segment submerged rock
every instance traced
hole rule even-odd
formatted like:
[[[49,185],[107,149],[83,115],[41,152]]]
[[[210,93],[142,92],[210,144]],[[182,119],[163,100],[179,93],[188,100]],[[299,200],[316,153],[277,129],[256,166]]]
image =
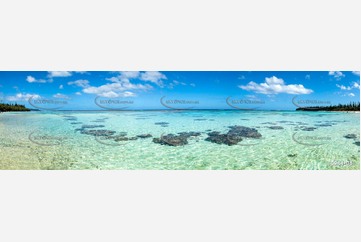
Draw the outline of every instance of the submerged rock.
[[[301,130],[304,131],[313,131],[318,128],[315,127],[302,127]]]
[[[258,129],[253,128],[249,128],[244,126],[240,126],[234,125],[236,126],[229,126],[230,130],[228,133],[229,136],[237,136],[249,138],[260,138],[263,136],[256,130]]]
[[[281,126],[268,126],[269,129],[278,130],[280,130],[285,129]]]
[[[276,125],[278,123],[270,122],[264,122],[259,124],[265,124]]]
[[[226,134],[221,134],[218,132],[213,132],[208,134],[209,135],[205,140],[213,143],[220,144],[224,144],[229,145],[229,146],[238,144],[238,142],[242,141],[242,138],[239,136],[230,136]]]
[[[178,136],[173,134],[169,134],[167,135],[163,135],[159,138],[153,138],[153,142],[158,144],[172,146],[182,146],[188,144],[187,138],[186,136],[178,135]]]
[[[344,138],[351,139],[356,139],[357,137],[357,135],[355,134],[348,134],[344,136]]]
[[[69,123],[74,125],[77,124],[82,124],[82,122],[73,122]]]
[[[81,129],[81,134],[91,135],[96,136],[111,136],[116,133],[116,131],[106,130],[87,130],[83,129],[82,131]]]
[[[152,135],[150,134],[141,134],[136,136],[139,138],[143,138],[141,139],[148,138],[152,137]]]
[[[135,137],[128,137],[122,136],[118,136],[114,138],[114,141],[118,142],[121,141],[125,141],[136,140],[139,138]]]
[[[208,137],[205,139],[206,141],[218,144],[225,144],[231,146],[231,145],[235,145],[242,141],[242,138],[253,138],[257,139],[262,137],[262,135],[255,129],[242,126],[234,125],[236,126],[229,126],[230,130],[225,134],[223,134],[217,131],[215,131],[208,133]]]
[[[184,137],[188,138],[193,136],[194,137],[200,136],[202,134],[199,132],[189,131],[191,132],[183,132],[177,133],[181,136],[185,136]]]
[[[169,125],[169,123],[167,122],[156,122],[153,124],[158,125],[163,125],[161,126],[165,125]]]
[[[358,142],[356,142],[352,143],[358,146],[360,146],[360,141],[356,141]]]
[[[315,126],[322,127],[330,127],[334,125],[330,124],[315,124]]]
[[[70,121],[76,121],[78,119],[74,117],[75,118],[65,118],[65,120]]]

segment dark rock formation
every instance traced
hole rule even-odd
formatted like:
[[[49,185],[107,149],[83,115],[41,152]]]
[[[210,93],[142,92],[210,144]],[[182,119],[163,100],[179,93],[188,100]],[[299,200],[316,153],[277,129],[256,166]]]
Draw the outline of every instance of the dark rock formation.
[[[255,129],[242,126],[238,126],[236,125],[234,126],[229,126],[230,130],[225,134],[221,134],[220,132],[216,131],[215,131],[208,133],[208,137],[204,140],[214,143],[219,144],[225,144],[231,146],[231,145],[235,145],[242,141],[242,137],[249,138],[260,138],[263,136]]]
[[[150,134],[141,134],[136,136],[139,138],[143,138],[141,139],[148,138],[152,137],[152,135]]]
[[[281,126],[268,126],[269,129],[278,130],[280,130],[285,129]]]
[[[91,135],[96,136],[110,136],[116,133],[116,131],[106,130],[89,130],[83,129],[82,131],[81,129],[81,134]]]
[[[200,136],[202,134],[199,132],[189,131],[191,132],[182,132],[178,133],[179,135],[184,137],[188,138],[193,136],[194,137]]]
[[[209,135],[205,140],[213,143],[220,144],[224,144],[229,145],[229,146],[238,144],[242,139],[241,137],[237,136],[229,136],[226,134],[221,134],[218,132],[212,132],[207,135]]]
[[[304,131],[313,131],[318,128],[315,127],[302,127],[301,130]]]
[[[237,136],[249,138],[261,138],[262,136],[257,130],[253,128],[249,128],[244,126],[240,126],[234,125],[236,126],[229,126],[230,130],[228,133],[229,136]]]
[[[153,124],[158,125],[169,125],[169,123],[167,122],[156,122]]]
[[[187,137],[180,135],[169,134],[167,135],[163,135],[159,138],[153,138],[153,142],[156,143],[163,145],[174,146],[182,146],[188,144]]]
[[[357,137],[357,135],[355,134],[348,134],[344,136],[344,138],[351,139],[356,139]]]

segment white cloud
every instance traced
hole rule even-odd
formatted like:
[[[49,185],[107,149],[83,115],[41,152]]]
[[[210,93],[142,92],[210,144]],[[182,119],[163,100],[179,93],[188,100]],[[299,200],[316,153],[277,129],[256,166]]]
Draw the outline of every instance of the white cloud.
[[[310,75],[306,75],[305,78],[306,80],[310,80],[311,78],[311,76]]]
[[[70,98],[66,95],[60,93],[58,93],[52,96],[55,98],[64,99],[68,99]]]
[[[347,87],[343,85],[340,85],[336,84],[336,86],[340,88],[342,90],[351,90],[351,87]]]
[[[354,88],[360,89],[360,85],[356,82],[354,82],[352,86]]]
[[[243,74],[242,76],[238,77],[238,79],[243,80],[247,79],[246,78]]]
[[[238,87],[244,90],[251,91],[253,91],[257,93],[268,94],[277,94],[281,93],[294,94],[309,94],[313,92],[314,91],[310,89],[306,89],[303,85],[299,84],[294,84],[286,85],[283,79],[278,78],[274,76],[273,77],[265,78],[265,83],[261,83],[259,84],[252,81],[250,82],[246,85],[239,85]]]
[[[81,92],[76,92],[75,94],[80,96],[81,94],[82,96]]]
[[[359,76],[360,76],[360,71],[352,71],[353,74]]]
[[[121,77],[125,78],[130,79],[138,78],[140,74],[140,72],[138,71],[123,71],[125,72],[120,72],[121,76]]]
[[[336,80],[340,80],[344,77],[346,76],[341,72],[339,71],[329,71],[329,75],[334,77]]]
[[[52,80],[37,79],[31,76],[27,76],[26,81],[30,83],[41,83],[52,82]]]
[[[191,83],[190,86],[194,87],[197,86],[193,83]]]
[[[68,82],[68,85],[74,85],[79,87],[86,88],[90,86],[89,83],[89,81],[87,80],[78,80],[76,81]]]
[[[134,96],[135,94],[126,91],[133,90],[144,90],[144,91],[152,89],[152,86],[148,85],[137,84],[133,84],[128,80],[124,81],[120,82],[109,83],[98,87],[90,86],[86,88],[83,89],[83,92],[89,94],[95,94],[99,96],[108,97],[123,97],[132,95]]]
[[[164,84],[162,80],[166,80],[168,78],[165,75],[160,72],[156,71],[148,71],[140,74],[140,80],[147,81],[151,82],[161,87],[164,87]]]
[[[106,79],[112,82],[129,82],[131,78],[132,79],[138,78],[140,76],[140,72],[138,71],[126,71],[122,72],[119,72],[119,75],[114,77],[108,78]]]
[[[72,75],[72,73],[68,71],[50,71],[48,72],[48,76],[49,78],[58,77],[68,77]]]
[[[355,95],[356,94],[350,93],[349,92],[348,96],[354,97]]]
[[[123,97],[132,97],[136,96],[135,93],[128,91],[122,93]]]
[[[172,81],[172,82],[168,84],[168,88],[172,89],[176,86],[180,85],[184,86],[188,85],[186,83],[175,80]]]
[[[351,86],[347,86],[341,85],[336,84],[336,86],[342,90],[347,90],[356,89],[360,89],[360,85],[356,82],[352,82],[354,83],[351,83]]]
[[[61,86],[60,84],[59,89],[63,89],[64,88],[62,84]]]
[[[18,93],[14,96],[11,96],[7,97],[7,100],[10,101],[27,101],[32,97],[33,99],[37,99],[40,98],[40,95],[36,94],[30,94],[22,93]]]

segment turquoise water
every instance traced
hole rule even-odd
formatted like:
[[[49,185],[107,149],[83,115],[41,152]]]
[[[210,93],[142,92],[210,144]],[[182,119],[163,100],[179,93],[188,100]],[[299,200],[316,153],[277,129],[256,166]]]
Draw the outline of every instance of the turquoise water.
[[[0,113],[0,169],[143,169],[162,170],[160,169],[195,169],[236,170],[240,169],[263,170],[328,169],[360,169],[360,118],[359,113],[327,112],[261,111],[124,111],[120,112],[98,111],[31,112],[25,113]],[[245,138],[236,145],[219,144],[206,141],[209,132],[216,131],[227,133],[234,124],[255,129],[263,136],[259,139]],[[107,130],[116,132],[113,136],[126,132],[126,137],[135,137],[142,134],[149,134],[153,137],[123,141],[108,139],[104,136],[95,136],[82,133],[80,129],[84,125],[104,125],[104,127],[82,129],[84,130]],[[165,135],[188,131],[201,132],[200,136],[188,137],[188,144],[177,146],[163,145],[153,142],[153,138],[159,138]]]

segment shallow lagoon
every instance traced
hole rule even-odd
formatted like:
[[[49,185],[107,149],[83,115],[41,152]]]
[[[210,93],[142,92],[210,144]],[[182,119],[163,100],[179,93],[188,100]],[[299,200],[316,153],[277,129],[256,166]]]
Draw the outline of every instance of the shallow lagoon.
[[[264,111],[191,111],[72,111],[52,112],[0,113],[0,169],[111,169],[196,170],[203,169],[228,170],[249,169],[253,170],[344,169],[360,169],[360,129],[360,113],[326,112]],[[256,129],[263,136],[257,139],[244,137],[236,145],[219,144],[206,141],[210,133],[215,131],[225,134],[235,125]],[[200,132],[200,136],[189,136],[186,145],[174,146],[153,142],[153,138],[160,138],[167,135],[190,131]]]

